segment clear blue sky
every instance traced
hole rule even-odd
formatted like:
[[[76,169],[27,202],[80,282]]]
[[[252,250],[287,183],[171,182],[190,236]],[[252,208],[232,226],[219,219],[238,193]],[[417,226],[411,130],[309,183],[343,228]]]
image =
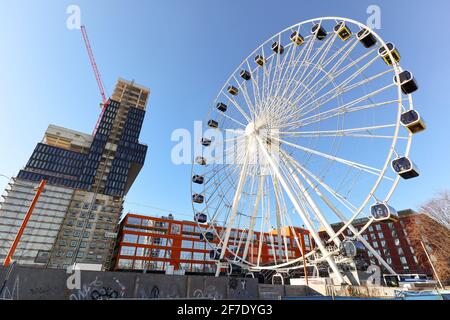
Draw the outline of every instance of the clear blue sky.
[[[170,151],[174,144],[170,141],[171,132],[178,127],[192,130],[194,120],[203,120],[223,83],[231,72],[259,44],[277,32],[300,21],[321,16],[344,16],[365,22],[368,16],[366,10],[371,3],[381,6],[382,29],[379,33],[384,39],[393,41],[402,52],[402,65],[412,69],[422,88],[415,96],[415,102],[427,121],[429,130],[414,138],[412,156],[421,169],[421,179],[401,183],[391,202],[397,208],[415,208],[437,191],[450,186],[450,158],[449,131],[450,107],[448,99],[450,67],[450,42],[448,41],[450,2],[446,0],[438,1],[362,1],[230,1],[196,0],[162,1],[2,1],[0,5],[0,38],[1,42],[0,77],[0,173],[10,176],[16,175],[26,162],[37,142],[41,140],[49,123],[91,133],[98,116],[100,97],[79,30],[66,29],[66,7],[71,4],[80,5],[82,24],[86,24],[105,86],[110,94],[118,76],[134,80],[152,89],[141,137],[141,141],[149,145],[146,164],[127,198],[128,202],[146,204],[189,214],[177,217],[188,219],[192,212],[190,197],[190,165],[174,166],[170,158]],[[152,209],[128,204],[126,208],[136,212],[152,215],[162,213]],[[7,179],[0,178],[0,189],[4,188]]]

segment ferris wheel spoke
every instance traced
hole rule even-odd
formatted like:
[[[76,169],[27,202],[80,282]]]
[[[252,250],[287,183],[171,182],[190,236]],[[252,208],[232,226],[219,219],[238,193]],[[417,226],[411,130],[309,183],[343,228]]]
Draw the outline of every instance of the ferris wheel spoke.
[[[304,87],[303,91],[307,90],[308,87],[312,80],[306,82],[306,81],[313,71],[316,70],[316,75],[324,70],[322,64],[324,58],[325,58],[333,44],[334,44],[337,37],[335,33],[333,36],[324,41],[322,45],[317,51],[308,64],[299,78],[297,83]],[[301,86],[296,86],[291,90],[291,94],[289,94],[287,99],[290,100],[300,87]],[[316,63],[312,63],[318,54],[322,51],[322,54]],[[311,68],[310,69],[309,73],[305,75],[307,68]],[[321,49],[325,48],[323,51]]]
[[[255,109],[248,92],[246,84],[241,84],[241,82],[237,79],[235,75],[233,75],[233,78],[238,86],[239,90],[243,93],[243,96],[247,106],[248,106],[250,113],[254,115],[255,113]]]
[[[294,195],[288,184],[284,178],[281,174],[278,167],[275,163],[272,158],[269,154],[264,144],[259,136],[256,136],[259,145],[274,174],[278,178],[286,193],[290,199],[296,210],[301,217],[303,221],[310,231],[316,243],[319,247],[323,255],[327,255],[327,251],[322,241],[318,235],[314,230],[313,225],[310,219],[308,219],[299,203],[297,198]],[[345,282],[337,266],[332,258],[328,256],[327,261],[328,263],[339,279],[343,283]]]
[[[391,69],[381,72],[371,77],[362,80],[354,84],[347,87],[346,86],[359,75],[363,72],[368,65],[366,65],[338,85],[319,97],[314,100],[310,102],[311,97],[302,102],[302,103],[299,107],[299,111],[304,115],[309,113],[315,110],[319,106],[321,106],[330,101],[340,96],[364,85],[372,81],[394,71]],[[306,112],[302,112],[312,105],[316,105],[316,107],[312,108]],[[293,103],[297,103],[301,100],[297,99]],[[375,61],[374,59],[372,63]],[[391,85],[395,85],[394,83]],[[331,95],[331,97],[327,96]]]
[[[348,44],[352,44],[346,53],[331,67],[329,71],[325,69],[331,61],[333,61],[334,57],[325,64],[323,69],[325,74],[322,78],[317,81],[309,90],[312,91],[320,84],[321,84],[323,80],[328,79],[316,92],[316,94],[320,92],[324,89],[336,79],[348,70],[353,67],[366,58],[373,54],[376,49],[373,49],[355,60],[349,63],[344,67],[336,71],[339,66],[343,63],[348,56],[350,52],[352,52],[358,42],[351,43],[353,42],[348,42]],[[301,92],[296,100],[300,100],[304,98],[305,92]],[[335,53],[340,53],[341,50],[339,50]],[[376,58],[373,59],[375,62]],[[340,49],[344,49],[344,47]]]
[[[396,84],[391,84],[386,86],[369,93],[364,96],[358,98],[344,105],[339,106],[333,109],[308,117],[301,118],[295,121],[287,123],[280,127],[303,126],[308,125],[317,122],[325,120],[319,117],[329,112],[337,112],[332,116],[328,118],[330,118],[342,114],[361,110],[370,109],[370,108],[384,105],[389,104],[394,101],[378,103],[374,103],[360,107],[355,107],[355,109],[351,109],[352,106],[356,105],[361,102],[372,98],[394,86]],[[304,121],[311,118],[318,118],[318,121],[306,122]]]
[[[305,53],[304,57],[302,61],[298,66],[298,62],[301,56],[300,54],[295,64],[298,68],[293,67],[288,79],[283,81],[286,83],[285,88],[280,96],[285,97],[287,92],[291,86],[291,84],[297,76],[300,71],[305,70],[308,66],[309,68],[309,61],[310,55],[315,43],[316,43],[316,37],[312,36],[308,36],[308,42],[306,46],[307,48],[303,49],[302,53],[305,52]]]
[[[324,89],[336,79],[343,74],[348,70],[356,65],[368,57],[373,54],[376,49],[373,49],[351,62],[337,71],[336,72],[337,67],[341,65],[343,61],[339,61],[329,70],[331,71],[326,71],[327,63],[324,67],[324,71],[325,75],[316,82],[310,89],[312,92],[317,86],[321,84],[323,80],[328,79],[316,92],[320,92]],[[298,96],[298,101],[304,98],[305,93],[303,90]]]
[[[396,124],[388,124],[386,125],[369,126],[367,127],[353,128],[337,130],[329,130],[307,131],[301,131],[297,132],[291,131],[285,131],[287,132],[282,131],[278,132],[281,136],[290,137],[334,137],[339,136],[362,137],[368,137],[372,138],[377,137],[388,138],[392,138],[395,136],[378,136],[373,134],[372,131],[377,130],[396,127]],[[357,133],[360,132],[364,132],[369,133],[366,135],[355,135],[352,133]]]
[[[226,94],[223,92],[222,91],[223,96],[225,96],[228,101],[232,103],[245,119],[249,122],[251,122],[251,120],[250,118],[240,105],[236,100],[236,99],[230,97]],[[226,116],[225,115],[224,112],[222,115]],[[244,127],[246,126],[244,125],[243,125]]]
[[[324,227],[326,231],[330,236],[334,236],[335,233],[331,226],[321,212],[321,211],[313,199],[309,192],[302,183],[298,177],[294,168],[291,164],[286,164],[288,170],[292,178],[300,190],[303,197],[306,201],[312,210],[315,215],[319,220],[320,224]],[[334,237],[335,244],[339,246],[340,242],[339,238]],[[284,157],[289,161],[291,159]]]
[[[379,175],[382,171],[382,170],[375,168],[362,164],[352,161],[341,158],[331,155],[315,150],[295,144],[284,140],[274,137],[272,138],[282,143],[292,147],[311,154],[327,159],[333,161],[349,166],[359,170],[362,170],[368,173],[375,175]]]
[[[297,124],[302,127],[322,121],[330,119],[334,117],[351,113],[359,111],[363,111],[378,107],[392,105],[400,102],[400,100],[391,100],[387,101],[362,105],[356,106],[352,106],[361,101],[354,103],[345,105],[333,108],[311,116],[302,118]],[[306,120],[310,120],[309,122]]]

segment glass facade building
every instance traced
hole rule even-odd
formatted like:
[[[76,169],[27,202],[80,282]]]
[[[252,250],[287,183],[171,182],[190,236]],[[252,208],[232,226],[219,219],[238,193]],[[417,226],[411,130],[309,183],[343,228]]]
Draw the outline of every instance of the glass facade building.
[[[148,147],[138,141],[144,118],[149,89],[119,78],[113,94],[102,114],[94,134],[90,135],[52,125],[47,130],[42,142],[38,143],[26,165],[11,182],[0,204],[0,260],[5,256],[31,201],[35,186],[43,179],[47,179],[47,186],[38,204],[19,246],[19,253],[12,258],[19,263],[37,265],[56,268],[63,268],[76,262],[99,264],[105,269],[109,269],[112,252],[117,231],[117,224],[122,211],[123,199],[131,187],[144,163]],[[45,217],[36,229],[33,224],[41,216]]]

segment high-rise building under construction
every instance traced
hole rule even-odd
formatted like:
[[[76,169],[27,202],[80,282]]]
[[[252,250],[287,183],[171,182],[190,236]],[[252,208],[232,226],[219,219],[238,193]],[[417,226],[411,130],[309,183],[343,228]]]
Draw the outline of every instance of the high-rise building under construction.
[[[41,180],[47,180],[46,186],[38,201],[13,257],[16,263],[54,268],[64,268],[75,263],[87,263],[101,265],[103,269],[109,269],[117,232],[119,218],[122,212],[124,198],[137,176],[145,161],[147,146],[138,141],[144,118],[147,101],[150,91],[146,87],[119,78],[112,96],[102,115],[94,133],[91,135],[56,126],[50,125],[45,133],[43,141],[37,145],[25,167],[10,181],[0,202],[0,262],[5,258],[17,233],[35,193],[35,189]]]

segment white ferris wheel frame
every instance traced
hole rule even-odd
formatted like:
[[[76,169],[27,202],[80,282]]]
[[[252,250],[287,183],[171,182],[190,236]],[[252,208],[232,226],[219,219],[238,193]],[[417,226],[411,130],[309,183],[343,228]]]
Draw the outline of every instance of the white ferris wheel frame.
[[[330,237],[329,242],[339,243],[339,236],[348,228],[353,234],[355,239],[359,240],[390,273],[397,274],[392,268],[361,235],[375,220],[371,217],[362,229],[358,230],[352,224],[362,211],[375,196],[375,192],[378,188],[387,170],[396,151],[396,147],[401,126],[400,117],[405,107],[400,84],[397,84],[398,107],[396,124],[391,146],[387,155],[384,167],[380,170],[378,178],[363,202],[350,218],[346,218],[323,194],[314,182],[303,173],[302,177],[316,193],[331,209],[334,213],[344,224],[336,233],[326,221],[318,208],[314,204],[313,200],[309,203],[325,228]],[[315,266],[317,262],[326,261],[341,281],[345,282],[332,256],[335,252],[327,251],[318,234],[314,230],[307,216],[302,214],[302,208],[295,195],[291,192],[289,184],[281,174],[260,138],[256,136],[259,144],[269,163],[276,177],[304,222],[309,232],[312,236],[322,256],[319,260],[315,260],[312,264],[308,263],[307,266]],[[330,16],[306,20],[288,27],[269,38],[251,53],[243,61],[232,73],[219,92],[216,102],[232,81],[245,64],[250,67],[248,61],[267,44],[288,31],[299,30],[301,26],[313,23],[321,25],[323,21],[343,21],[357,26],[361,29],[370,30],[371,33],[386,51],[392,61],[396,61],[383,39],[376,32],[365,25],[355,20],[341,17],[334,17]],[[258,266],[237,260],[238,256],[232,252],[236,258],[233,263],[251,271],[273,270],[277,271],[281,270],[286,271],[303,268],[302,260],[316,254],[318,250],[314,249],[312,251],[300,257],[287,262],[270,266]],[[226,227],[224,240],[219,237],[221,251],[219,259],[223,259],[227,250],[228,242],[236,213],[241,194],[247,166],[247,156],[245,156],[233,202],[231,219]],[[392,185],[383,202],[388,202],[392,196],[401,178],[398,176],[392,180]],[[412,133],[408,133],[404,156],[408,156],[411,149]],[[399,63],[394,63],[391,67],[397,77],[403,71]],[[412,95],[407,95],[410,110],[414,109]],[[216,276],[220,273],[222,262],[218,261]],[[323,181],[315,180],[325,189],[329,188]],[[253,230],[248,230],[248,240],[253,234]],[[292,167],[292,172],[301,173],[302,171]],[[195,207],[193,202],[193,212],[198,212]],[[247,253],[248,243],[243,251]],[[299,180],[299,176],[294,176],[294,180]],[[308,198],[308,191],[303,194]],[[290,166],[296,166],[294,161]],[[195,162],[192,169],[194,174]],[[299,186],[304,187],[300,181]],[[337,157],[331,156],[336,161]],[[252,68],[248,70],[252,74]]]

